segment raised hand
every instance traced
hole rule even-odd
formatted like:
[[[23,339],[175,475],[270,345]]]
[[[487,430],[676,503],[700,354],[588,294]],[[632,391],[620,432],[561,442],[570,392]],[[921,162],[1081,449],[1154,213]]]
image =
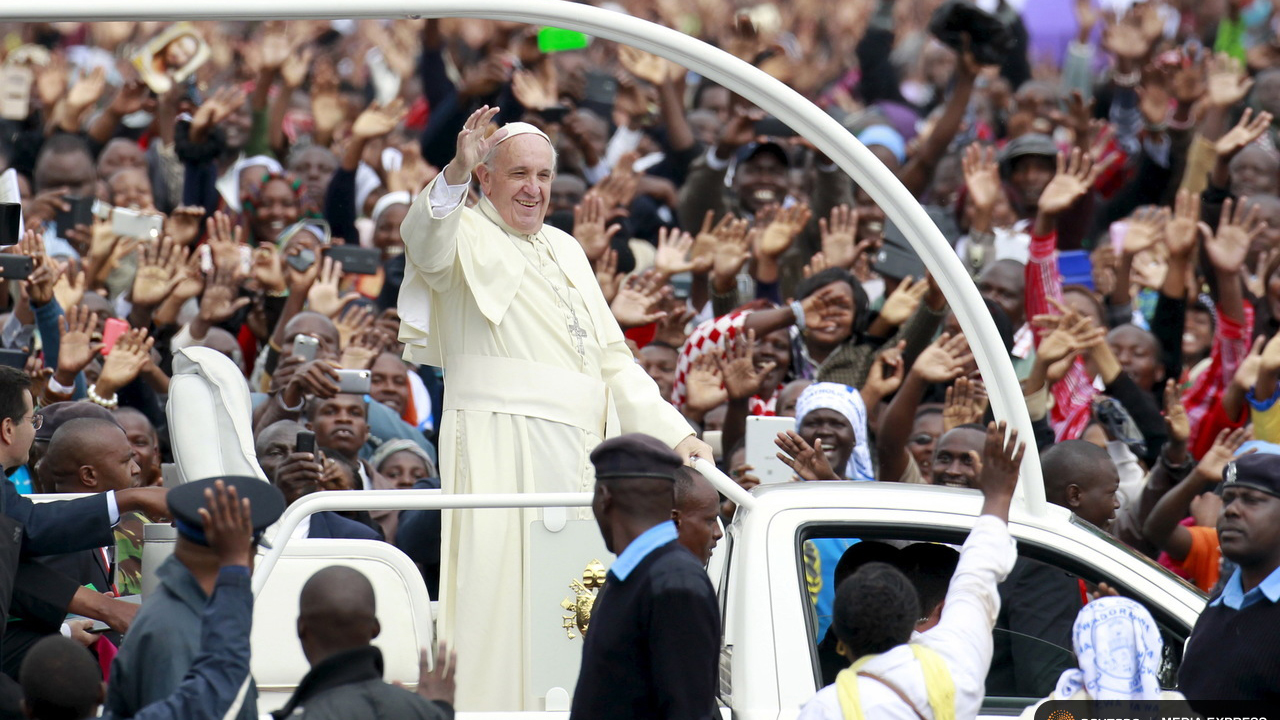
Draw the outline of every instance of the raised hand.
[[[996,515],[1007,522],[1009,506],[1018,480],[1019,471],[1026,447],[1024,443],[1018,443],[1018,430],[1008,428],[1006,422],[988,424],[980,471],[978,475],[978,484],[984,496],[983,514]]]
[[[894,327],[900,326],[915,313],[925,295],[929,290],[929,284],[926,279],[915,280],[910,276],[906,276],[884,302],[879,315],[880,320]]]
[[[105,355],[101,372],[95,386],[95,391],[101,398],[111,398],[120,389],[132,382],[150,361],[150,353],[155,341],[145,328],[136,328],[129,331],[119,338],[109,354]]]
[[[1204,455],[1194,470],[1203,478],[1216,483],[1221,481],[1225,465],[1235,457],[1241,445],[1253,439],[1252,429],[1247,427],[1232,429],[1223,429],[1216,437],[1212,446]]]
[[[240,247],[244,240],[244,228],[239,224],[234,222],[229,214],[219,211],[207,221],[207,240],[213,265],[215,269],[240,273],[242,260]]]
[[[646,325],[661,320],[668,314],[657,307],[670,294],[670,290],[661,274],[651,269],[640,274],[628,277],[617,292],[610,304],[611,311],[620,326],[624,329]]]
[[[189,246],[199,238],[200,222],[205,216],[205,208],[197,206],[179,206],[168,217],[165,222],[164,231],[178,246]]]
[[[959,376],[953,385],[946,388],[943,412],[943,433],[947,432],[962,425],[980,422],[985,414],[988,400],[985,390],[980,382],[972,381],[967,377]]]
[[[1077,148],[1072,150],[1069,157],[1059,152],[1057,159],[1057,171],[1054,177],[1041,193],[1038,203],[1039,212],[1049,216],[1055,216],[1066,210],[1090,190],[1102,169],[1101,165],[1095,165],[1090,157]]]
[[[1128,218],[1128,225],[1123,244],[1123,251],[1125,255],[1132,257],[1156,244],[1160,239],[1166,225],[1169,221],[1170,216],[1167,208],[1160,208],[1153,206],[1147,206],[1139,209]]]
[[[749,221],[743,220],[732,220],[723,231],[717,231],[716,236],[717,243],[715,247],[712,266],[712,282],[717,291],[726,292],[734,287],[737,276],[751,256],[751,247],[754,241],[753,234],[758,232],[751,229]]]
[[[374,313],[366,306],[354,306],[333,320],[339,332],[339,347],[345,349],[359,336],[364,334],[375,325],[376,319]]]
[[[1193,193],[1184,189],[1177,193],[1173,215],[1166,219],[1164,231],[1164,242],[1171,256],[1180,257],[1188,257],[1195,249],[1201,222],[1201,199],[1199,193]]]
[[[60,334],[59,353],[55,377],[62,386],[74,385],[76,376],[96,357],[102,347],[102,343],[91,341],[92,335],[97,328],[99,316],[83,306],[73,305],[65,308],[65,315],[58,320]]]
[[[708,262],[711,258],[693,258],[689,256],[693,245],[693,237],[687,232],[663,227],[659,229],[659,235],[654,264],[654,268],[665,277],[689,271],[703,273],[711,268],[712,262]]]
[[[1191,433],[1190,421],[1177,388],[1177,382],[1173,379],[1168,379],[1163,390],[1165,423],[1169,432],[1169,443],[1183,444],[1188,441]]]
[[[766,377],[776,368],[776,363],[772,361],[757,369],[754,356],[756,340],[755,331],[750,329],[744,336],[740,334],[727,346],[723,357],[719,361],[721,373],[730,400],[742,400],[758,394]]]
[[[558,91],[554,83],[549,83],[535,72],[528,70],[518,70],[513,73],[511,80],[511,86],[512,92],[518,102],[526,109],[535,112],[541,111],[558,105]]]
[[[263,243],[252,251],[250,268],[252,279],[258,290],[275,294],[283,294],[288,288],[285,274],[283,258],[274,244],[270,243]]]
[[[75,119],[86,109],[96,104],[104,95],[106,87],[105,68],[97,67],[73,85],[67,93],[64,101],[70,117]]]
[[[589,192],[583,198],[582,202],[574,207],[574,223],[572,235],[582,247],[588,259],[594,263],[609,249],[612,239],[621,228],[620,224],[613,224],[606,228],[606,208],[604,202],[598,195]]]
[[[113,98],[109,108],[111,113],[119,117],[125,116],[142,110],[149,95],[149,89],[142,83],[137,80],[129,80],[120,87]]]
[[[830,220],[821,217],[818,222],[821,239],[822,253],[831,265],[847,269],[851,268],[857,257],[857,245],[856,241],[859,216],[858,212],[847,205],[842,204],[832,209]]]
[[[307,294],[307,301],[309,309],[334,319],[348,303],[358,298],[360,294],[353,292],[342,295],[340,288],[342,277],[342,263],[334,261],[331,257],[325,256],[320,263],[320,270],[319,277],[311,286]]]
[[[291,53],[280,68],[281,80],[287,89],[296,89],[302,85],[310,68],[313,55],[313,51],[309,46],[299,51]]]
[[[803,204],[797,204],[787,208],[779,209],[775,207],[761,213],[760,223],[764,228],[756,243],[756,250],[759,255],[770,258],[776,258],[788,249],[796,238],[803,230],[810,218],[811,212],[808,206]]]
[[[1135,17],[1132,12],[1120,22],[1109,22],[1104,29],[1102,39],[1104,48],[1118,59],[1134,62],[1139,62],[1144,59],[1150,50],[1152,41],[1146,37],[1141,26]]]
[[[976,210],[988,212],[994,207],[1002,190],[994,147],[980,147],[976,144],[971,144],[966,148],[962,161],[962,169],[967,190]]]
[[[677,65],[661,57],[648,53],[627,45],[618,45],[618,57],[623,68],[634,76],[653,85],[658,86],[677,79],[684,70]]]
[[[673,297],[666,310],[667,316],[658,321],[654,342],[661,342],[674,348],[680,348],[687,339],[686,325],[697,315],[694,310],[688,306],[686,302]]]
[[[1232,199],[1228,198],[1223,205],[1217,234],[1206,239],[1205,250],[1214,269],[1221,273],[1232,275],[1237,274],[1243,268],[1250,244],[1266,227],[1260,216],[1261,209],[1259,205],[1248,206],[1248,198],[1240,198],[1234,205],[1234,214]]]
[[[316,134],[319,138],[328,139],[332,137],[333,132],[346,116],[346,111],[338,91],[338,79],[336,70],[331,61],[326,59],[315,64],[311,84],[311,108]]]
[[[716,356],[710,352],[702,354],[692,362],[686,375],[685,412],[696,421],[700,421],[707,413],[728,401],[728,395],[723,385],[723,380]]]
[[[417,694],[428,700],[445,702],[451,706],[454,704],[456,689],[455,673],[457,665],[457,652],[451,650],[442,639],[438,644],[433,670],[428,664],[429,652],[425,648],[421,650]]]
[[[506,137],[506,130],[500,129],[486,137],[485,135],[490,123],[499,112],[499,108],[484,105],[469,116],[458,136],[456,154],[445,170],[445,180],[451,185],[460,185],[468,182],[474,169],[484,161],[490,151],[494,147]]]
[[[1273,118],[1269,112],[1264,111],[1254,114],[1252,108],[1246,108],[1235,126],[1214,143],[1214,148],[1220,162],[1225,162],[1229,160],[1258,138],[1270,128]]]
[[[65,310],[77,306],[82,301],[87,286],[86,273],[82,270],[72,273],[69,268],[61,274],[54,283],[54,295],[60,306]]]
[[[395,129],[408,113],[401,98],[397,98],[390,103],[384,106],[375,101],[357,117],[351,131],[354,139],[361,141],[365,141],[387,135]]]
[[[949,382],[963,374],[966,366],[972,358],[967,342],[963,334],[958,334],[952,338],[949,333],[944,333],[921,353],[913,364],[909,372],[929,383]]]
[[[243,106],[247,96],[239,85],[221,86],[199,106],[192,118],[190,132],[193,140],[202,141],[210,129],[224,121],[239,108]]]
[[[1219,108],[1228,108],[1243,100],[1251,88],[1254,81],[1247,74],[1239,61],[1225,53],[1219,53],[1208,60],[1207,98],[1210,105]]]
[[[34,262],[32,274],[22,283],[32,305],[36,307],[47,305],[54,297],[54,287],[61,273],[59,266],[50,259],[46,253],[42,234],[36,231],[26,231],[19,242],[16,252],[31,257]]]
[[[251,502],[248,498],[240,499],[234,487],[227,488],[222,480],[217,480],[212,489],[204,490],[205,507],[198,509],[208,544],[218,558],[220,567],[242,566],[249,567],[252,562],[254,550]]]
[[[793,431],[779,432],[774,442],[781,451],[775,456],[793,470],[802,481],[838,480],[843,479],[832,468],[823,448],[821,438],[815,439],[814,445],[810,446],[800,435]]]
[[[228,320],[251,302],[251,298],[239,296],[239,278],[235,272],[216,268],[207,281],[199,306],[198,320],[207,325],[216,325]]]
[[[617,254],[616,250],[608,249],[595,262],[593,266],[596,278],[606,302],[612,303],[620,290],[624,277],[618,273],[618,265]]]
[[[370,369],[378,356],[385,347],[385,331],[371,327],[350,340],[343,348],[339,363],[343,368],[361,370]]]
[[[172,238],[164,236],[156,241],[145,245],[141,253],[130,296],[130,300],[133,305],[144,308],[153,308],[162,303],[183,279],[180,269],[187,259],[185,249],[173,242]]]
[[[905,363],[902,356],[905,346],[905,340],[899,342],[897,346],[882,351],[873,363],[860,391],[867,408],[874,408],[879,401],[897,391],[905,377]]]

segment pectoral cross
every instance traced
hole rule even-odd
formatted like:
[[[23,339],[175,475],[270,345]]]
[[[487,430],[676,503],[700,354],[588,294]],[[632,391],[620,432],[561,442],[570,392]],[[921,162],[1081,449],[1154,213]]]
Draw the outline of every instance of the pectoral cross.
[[[585,351],[584,340],[588,334],[586,330],[579,322],[576,311],[571,312],[572,322],[568,329],[576,344],[576,350],[581,355],[585,355]]]

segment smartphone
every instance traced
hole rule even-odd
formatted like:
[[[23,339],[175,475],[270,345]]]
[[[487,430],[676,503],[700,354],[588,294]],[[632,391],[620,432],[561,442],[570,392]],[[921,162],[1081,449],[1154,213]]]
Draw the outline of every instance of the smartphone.
[[[0,119],[15,120],[20,121],[26,119],[30,112],[30,105],[31,93],[34,81],[34,72],[30,67],[23,65],[9,65],[0,69]]]
[[[249,245],[240,244],[241,266],[241,273],[246,276],[252,275],[252,249]],[[200,245],[200,260],[202,272],[207,274],[213,272],[214,268],[210,249],[208,244]]]
[[[294,269],[299,272],[305,272],[314,264],[316,259],[314,251],[305,248],[294,254],[286,255],[285,261]]]
[[[145,214],[139,211],[117,207],[111,211],[112,232],[118,236],[154,240],[159,237],[163,226],[163,216],[152,214]]]
[[[0,349],[0,366],[10,367],[20,370],[25,370],[27,361],[30,354],[21,350],[9,349]]]
[[[376,275],[381,266],[381,251],[375,248],[365,248],[347,245],[339,245],[326,248],[323,254],[342,264],[344,274]]]
[[[318,338],[308,335],[297,335],[293,342],[292,354],[302,358],[308,362],[315,360],[317,353],[319,342]]]
[[[130,325],[125,321],[114,318],[109,318],[105,321],[102,339],[103,346],[102,351],[103,356],[109,355],[118,339],[130,330]]]
[[[613,107],[618,87],[618,82],[610,73],[599,71],[587,71],[585,98],[587,102],[609,107]]]
[[[568,114],[569,108],[562,106],[553,106],[542,109],[536,113],[547,123],[561,123]]]
[[[29,277],[33,269],[33,260],[30,256],[4,253],[0,255],[0,280],[24,280]]]
[[[70,206],[70,210],[59,212],[55,219],[59,233],[65,238],[66,231],[77,226],[92,227],[94,215],[93,211],[95,198],[89,197],[83,197],[67,195],[63,198]]]
[[[797,136],[797,132],[778,118],[770,116],[762,119],[754,124],[754,131],[756,135],[761,136],[785,138]]]
[[[295,444],[295,452],[302,453],[315,453],[316,445],[315,441],[316,437],[314,432],[304,430],[297,433]]]
[[[346,394],[367,394],[371,389],[371,371],[367,370],[353,370],[343,369],[338,371],[339,379],[339,392]]]
[[[21,238],[21,203],[0,203],[0,246],[9,246],[17,244]]]

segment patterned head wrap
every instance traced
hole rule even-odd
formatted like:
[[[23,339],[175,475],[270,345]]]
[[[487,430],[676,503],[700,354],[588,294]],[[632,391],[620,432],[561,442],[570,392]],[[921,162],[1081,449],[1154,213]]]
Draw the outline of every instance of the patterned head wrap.
[[[840,383],[818,382],[807,387],[798,398],[796,408],[796,426],[798,430],[805,416],[814,410],[825,409],[836,411],[845,417],[853,430],[855,444],[844,473],[850,480],[869,481],[876,480],[867,444],[867,411],[859,390]]]

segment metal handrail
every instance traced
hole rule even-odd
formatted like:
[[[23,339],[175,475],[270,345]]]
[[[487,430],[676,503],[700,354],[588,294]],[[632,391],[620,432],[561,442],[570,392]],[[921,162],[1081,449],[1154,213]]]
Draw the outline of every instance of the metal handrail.
[[[563,507],[590,507],[592,498],[592,493],[510,493],[488,494],[446,494],[434,489],[400,490],[340,491],[317,492],[302,497],[290,505],[277,523],[271,549],[256,563],[253,575],[253,591],[256,596],[262,589],[275,565],[284,552],[290,539],[303,519],[317,512],[341,511],[534,508]]]
[[[803,96],[768,74],[724,51],[672,29],[611,10],[557,0],[366,0],[358,4],[340,0],[220,0],[216,3],[174,3],[170,0],[61,0],[55,3],[5,3],[0,10],[0,20],[53,21],[201,19],[215,20],[460,17],[483,18],[552,25],[619,42],[662,56],[726,87],[769,112],[811,142],[865,190],[903,232],[939,284],[968,339],[984,379],[995,418],[1009,422],[1029,444],[1035,435],[1011,360],[976,287],[955,252],[914,197],[892,173],[844,127]],[[1024,458],[1019,492],[1029,511],[1039,514],[1045,506],[1043,481],[1037,452],[1028,452]]]

